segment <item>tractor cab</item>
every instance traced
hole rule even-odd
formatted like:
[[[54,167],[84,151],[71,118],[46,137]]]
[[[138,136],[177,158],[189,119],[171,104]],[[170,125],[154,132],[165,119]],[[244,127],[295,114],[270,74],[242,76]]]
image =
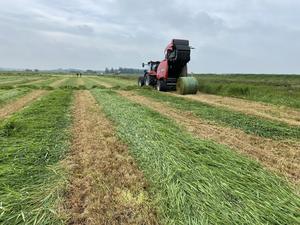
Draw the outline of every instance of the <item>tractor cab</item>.
[[[143,67],[147,66],[147,68],[145,71],[144,69],[145,73],[149,73],[149,74],[153,75],[155,74],[156,76],[157,69],[160,63],[160,61],[150,61],[146,64],[143,63],[142,67],[143,65]]]
[[[160,61],[149,61],[147,64],[143,63],[142,65],[143,67],[147,66],[147,69],[144,70],[144,82],[147,86],[151,85],[155,85],[157,72],[158,67],[160,63]]]

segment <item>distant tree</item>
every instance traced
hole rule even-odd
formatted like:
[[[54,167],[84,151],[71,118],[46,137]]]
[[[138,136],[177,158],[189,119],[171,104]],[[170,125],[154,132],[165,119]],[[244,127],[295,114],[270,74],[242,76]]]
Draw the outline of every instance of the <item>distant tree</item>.
[[[86,73],[94,74],[97,73],[96,71],[92,70],[86,70]]]
[[[105,72],[103,73],[108,74],[138,74],[143,73],[143,70],[134,68],[130,68],[118,67],[117,69],[113,68],[110,69],[106,68],[105,67]]]

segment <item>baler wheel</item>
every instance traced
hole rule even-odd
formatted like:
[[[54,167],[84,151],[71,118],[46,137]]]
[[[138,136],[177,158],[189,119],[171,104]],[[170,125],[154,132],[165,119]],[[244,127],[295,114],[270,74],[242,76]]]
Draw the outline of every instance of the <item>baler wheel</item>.
[[[167,91],[167,86],[166,81],[162,80],[158,80],[156,85],[156,89],[159,91],[164,91],[162,92]]]

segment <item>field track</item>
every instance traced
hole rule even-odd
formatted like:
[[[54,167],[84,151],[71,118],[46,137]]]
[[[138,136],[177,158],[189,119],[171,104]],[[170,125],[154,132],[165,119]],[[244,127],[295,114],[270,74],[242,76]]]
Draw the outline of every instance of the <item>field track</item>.
[[[20,98],[15,101],[9,103],[0,108],[0,119],[3,119],[8,117],[15,112],[16,112],[28,105],[35,100],[47,93],[47,91],[43,90],[35,90]]]
[[[287,107],[281,107],[269,104],[263,103],[247,100],[230,97],[226,97],[214,95],[200,93],[196,95],[191,95],[179,96],[181,97],[190,99],[213,105],[219,107],[225,107],[237,111],[269,119],[287,123],[287,124],[300,126],[300,111]]]
[[[228,146],[238,151],[243,153],[260,162],[266,167],[279,174],[281,174],[297,185],[300,183],[300,142],[282,141],[277,141],[248,134],[240,130],[226,127],[224,127],[209,123],[194,116],[188,112],[182,112],[166,105],[138,95],[133,92],[119,91],[121,95],[135,102],[139,103],[160,113],[174,120],[179,124],[185,127],[188,131],[201,138],[209,139]]]
[[[126,145],[122,144],[115,136],[113,127],[101,111],[94,98],[89,91],[78,91],[75,95],[75,100],[73,110],[73,119],[74,123],[72,128],[73,138],[70,155],[67,161],[68,166],[71,171],[69,190],[67,200],[67,211],[70,215],[71,219],[69,224],[126,224],[130,225],[147,224],[157,224],[155,215],[152,207],[148,199],[148,195],[145,189],[147,185],[142,174],[137,168],[136,164],[129,154]]]

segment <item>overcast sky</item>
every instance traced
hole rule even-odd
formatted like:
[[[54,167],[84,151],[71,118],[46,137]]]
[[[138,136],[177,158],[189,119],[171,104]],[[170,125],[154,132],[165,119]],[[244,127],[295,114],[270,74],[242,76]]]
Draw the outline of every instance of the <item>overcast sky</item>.
[[[177,0],[70,0],[66,1],[58,0],[0,0],[0,67],[49,69],[62,68],[101,69],[107,67],[134,67],[139,68],[143,61],[164,59],[163,51],[165,47],[172,38],[190,39],[190,43],[194,48],[188,70],[195,72],[212,72],[227,73],[234,72],[257,73],[300,73],[300,0],[294,0]]]

